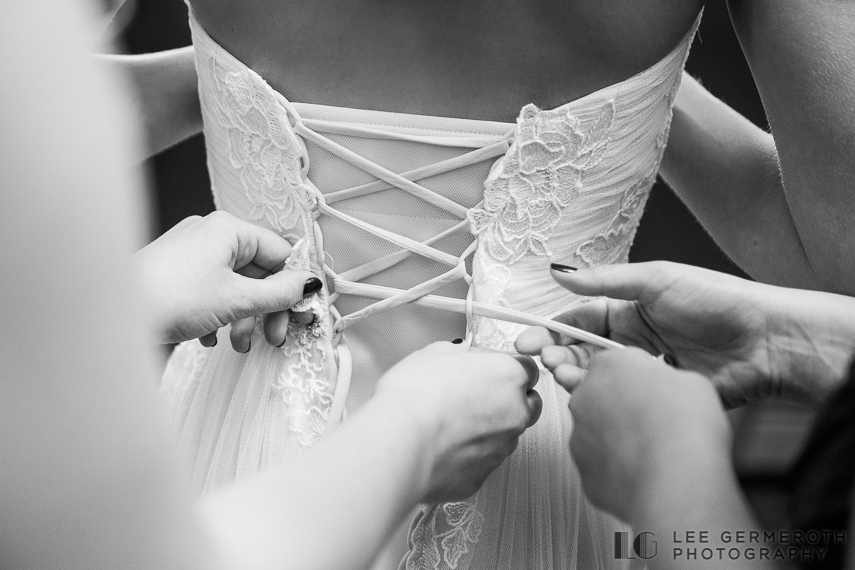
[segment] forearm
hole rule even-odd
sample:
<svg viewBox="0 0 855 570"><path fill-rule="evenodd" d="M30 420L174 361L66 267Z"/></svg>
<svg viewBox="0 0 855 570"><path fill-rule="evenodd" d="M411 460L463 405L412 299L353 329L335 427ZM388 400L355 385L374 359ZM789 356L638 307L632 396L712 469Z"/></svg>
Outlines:
<svg viewBox="0 0 855 570"><path fill-rule="evenodd" d="M791 286L812 287L813 278L784 194L779 173L775 143L771 137L707 91L695 80L685 74L675 104L669 141L660 171L665 180L686 204L724 251L752 276L761 281Z"/></svg>
<svg viewBox="0 0 855 570"><path fill-rule="evenodd" d="M193 47L183 48L150 54L134 55L102 55L96 56L125 75L133 91L133 100L142 123L145 145L145 158L172 146L201 131L202 121L197 89L197 79Z"/></svg>
<svg viewBox="0 0 855 570"><path fill-rule="evenodd" d="M254 562L252 568L355 569L368 567L394 528L417 503L424 492L431 453L429 431L393 402L374 399L339 429L295 461L275 469L256 480L207 499L202 510L216 538L232 555L238 567L247 567L247 561Z"/></svg>
<svg viewBox="0 0 855 570"><path fill-rule="evenodd" d="M635 506L633 524L636 536L642 532L652 532L650 539L656 541L656 555L647 561L650 570L680 570L720 568L724 570L771 569L777 567L767 560L759 560L759 548L773 546L756 543L736 542L734 538L739 531L749 532L759 530L742 495L726 450L690 447L687 451L663 458L643 489ZM734 548L738 551L738 558L734 560L735 555Z"/></svg>
<svg viewBox="0 0 855 570"><path fill-rule="evenodd" d="M764 104L777 145L787 200L819 288L846 294L855 294L855 233L850 229L855 210L855 169L852 158L855 153L855 3L850 0L729 0L734 25Z"/></svg>

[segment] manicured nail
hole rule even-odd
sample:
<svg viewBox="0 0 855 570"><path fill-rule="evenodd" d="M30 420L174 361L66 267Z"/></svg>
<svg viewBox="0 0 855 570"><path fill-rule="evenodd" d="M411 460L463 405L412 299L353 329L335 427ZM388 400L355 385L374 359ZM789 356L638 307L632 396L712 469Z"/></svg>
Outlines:
<svg viewBox="0 0 855 570"><path fill-rule="evenodd" d="M550 264L552 270L553 270L565 273L572 273L577 271L578 269L574 267L566 265L555 263Z"/></svg>
<svg viewBox="0 0 855 570"><path fill-rule="evenodd" d="M309 279L305 282L303 292L303 296L304 298L311 295L316 293L322 289L322 283L319 278L314 277Z"/></svg>
<svg viewBox="0 0 855 570"><path fill-rule="evenodd" d="M463 339L461 338L457 338L453 340L450 342L453 344L461 344L463 343Z"/></svg>

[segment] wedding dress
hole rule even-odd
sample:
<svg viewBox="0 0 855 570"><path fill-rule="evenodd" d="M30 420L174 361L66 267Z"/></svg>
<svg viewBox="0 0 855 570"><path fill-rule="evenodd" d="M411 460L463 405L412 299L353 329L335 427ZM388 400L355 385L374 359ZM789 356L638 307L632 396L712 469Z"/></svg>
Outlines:
<svg viewBox="0 0 855 570"><path fill-rule="evenodd" d="M216 207L281 233L295 245L288 267L308 269L325 278L325 289L294 308L316 315L310 328L291 324L283 347L270 347L257 328L249 354L235 354L225 341L208 350L195 341L178 345L167 366L162 391L192 467L193 486L202 494L248 477L313 444L370 394L377 378L401 358L433 341L467 336L475 346L510 351L527 315L550 318L581 302L550 279L549 260L580 267L625 262L667 139L672 107L694 30L664 59L633 77L550 111L524 106L515 124L360 110L291 102L210 38L190 12L209 167ZM567 409L569 396L544 373L537 387L544 403L542 417L521 439L517 450L468 501L421 507L391 540L375 567L383 569L529 570L623 568L628 561L613 559L614 532L625 528L586 503L567 448L572 425Z"/></svg>

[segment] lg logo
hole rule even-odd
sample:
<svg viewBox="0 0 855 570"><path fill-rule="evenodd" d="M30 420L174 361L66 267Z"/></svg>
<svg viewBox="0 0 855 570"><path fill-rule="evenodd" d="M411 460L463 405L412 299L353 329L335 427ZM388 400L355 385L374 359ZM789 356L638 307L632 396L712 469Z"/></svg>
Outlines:
<svg viewBox="0 0 855 570"><path fill-rule="evenodd" d="M615 532L615 559L642 559L646 560L655 557L657 553L657 542L651 539L655 534L651 532L642 532L636 535L634 539L630 542L630 533L626 532Z"/></svg>

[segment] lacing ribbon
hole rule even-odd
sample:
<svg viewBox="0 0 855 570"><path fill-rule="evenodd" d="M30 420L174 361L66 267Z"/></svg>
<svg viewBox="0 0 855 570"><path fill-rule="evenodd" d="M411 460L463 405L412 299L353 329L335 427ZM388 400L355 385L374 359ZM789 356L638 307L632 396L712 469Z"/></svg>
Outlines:
<svg viewBox="0 0 855 570"><path fill-rule="evenodd" d="M336 291L329 296L330 312L334 320L333 332L339 367L338 381L330 413L331 428L341 420L350 380L350 353L343 335L345 329L362 320L406 303L466 314L466 336L471 342L474 315L533 326L540 326L575 339L607 348L621 348L621 344L574 327L511 309L475 302L473 298L472 276L466 271L466 259L477 250L477 239L458 256L436 249L433 245L451 236L469 232L468 209L461 205L421 185L417 181L505 155L513 139L516 128L501 136L478 135L428 136L401 133L370 127L302 118L290 102L277 93L280 102L286 110L292 129L305 141L310 141L374 177L376 181L324 194L307 178L309 167L308 155L304 150L301 160L301 173L305 184L314 194L317 209L313 212L313 229L319 264ZM389 189L398 188L460 218L460 222L425 241L417 241L379 227L339 211L333 207L336 202ZM441 146L473 149L458 156L402 173L395 173L358 154L325 136L329 134L393 140L409 141ZM327 263L323 245L323 234L317 220L321 214L333 217L399 246L401 250L340 273L335 272ZM405 290L359 282L400 262L415 253L451 268L431 279ZM341 316L332 304L342 294L356 295L374 299L378 301L346 316ZM465 299L430 294L447 284L462 279L470 286Z"/></svg>

